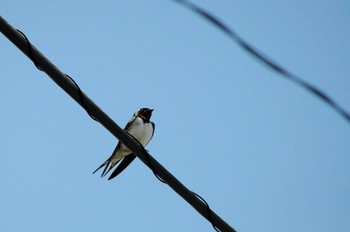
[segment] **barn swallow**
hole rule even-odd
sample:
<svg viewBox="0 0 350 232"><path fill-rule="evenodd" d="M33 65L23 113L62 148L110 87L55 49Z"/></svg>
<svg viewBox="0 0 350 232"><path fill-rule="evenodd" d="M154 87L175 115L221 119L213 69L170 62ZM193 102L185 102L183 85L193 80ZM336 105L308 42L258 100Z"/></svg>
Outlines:
<svg viewBox="0 0 350 232"><path fill-rule="evenodd" d="M147 108L142 108L135 112L129 121L124 129L127 132L143 146L145 147L149 142L152 138L154 133L155 128L155 124L150 121L152 114L153 109ZM121 159L122 161L118 167L114 171L108 179L109 181L115 177L123 171L136 157L136 156L132 151L119 141L115 149L112 154L104 163L93 172L93 174L103 167L105 167L101 175L103 178Z"/></svg>

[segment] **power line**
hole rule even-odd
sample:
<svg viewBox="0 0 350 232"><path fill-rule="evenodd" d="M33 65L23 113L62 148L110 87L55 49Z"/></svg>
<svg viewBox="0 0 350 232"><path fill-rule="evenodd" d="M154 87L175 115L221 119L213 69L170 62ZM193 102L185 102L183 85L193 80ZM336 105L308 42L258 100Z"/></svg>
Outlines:
<svg viewBox="0 0 350 232"><path fill-rule="evenodd" d="M30 59L33 61L36 67L43 71L58 85L88 112L90 116L97 120L99 122L111 133L136 154L139 159L154 172L155 175L160 177L163 180L177 193L184 199L204 217L211 223L216 230L227 232L234 232L236 231L213 211L210 209L208 204L197 194L191 191L178 180L157 161L136 141L127 133L122 129L106 114L84 93L80 89L76 83L70 77L63 73L38 50L32 45L31 45L26 37L15 29L5 20L0 15L0 31L14 44Z"/></svg>
<svg viewBox="0 0 350 232"><path fill-rule="evenodd" d="M350 123L350 114L334 100L330 97L324 92L309 83L305 81L301 78L288 71L283 67L275 62L267 56L261 52L256 49L237 34L220 20L211 14L194 4L188 1L184 0L173 0L175 1L199 15L211 23L227 35L249 54L261 62L270 69L284 77L293 82L314 95L326 104L328 105Z"/></svg>

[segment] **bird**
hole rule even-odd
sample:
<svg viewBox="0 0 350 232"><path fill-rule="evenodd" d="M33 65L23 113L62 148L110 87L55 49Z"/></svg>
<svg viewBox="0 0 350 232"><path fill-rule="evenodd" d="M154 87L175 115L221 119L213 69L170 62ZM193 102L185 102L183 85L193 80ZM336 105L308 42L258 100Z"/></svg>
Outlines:
<svg viewBox="0 0 350 232"><path fill-rule="evenodd" d="M128 133L135 139L144 147L147 145L152 138L154 134L155 128L155 124L150 121L151 116L154 109L146 108L141 108L135 112L128 122L124 129ZM127 147L119 141L111 156L94 171L93 174L103 167L105 167L101 175L103 177L118 163L122 160L120 164L114 171L108 179L111 180L123 171L137 156Z"/></svg>

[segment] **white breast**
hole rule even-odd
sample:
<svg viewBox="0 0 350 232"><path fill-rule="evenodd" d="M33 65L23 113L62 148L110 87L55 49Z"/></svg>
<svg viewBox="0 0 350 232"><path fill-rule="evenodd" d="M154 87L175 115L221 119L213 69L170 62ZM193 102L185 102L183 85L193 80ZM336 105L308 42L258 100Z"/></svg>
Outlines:
<svg viewBox="0 0 350 232"><path fill-rule="evenodd" d="M153 133L153 128L151 123L144 123L142 119L138 117L137 117L133 123L128 129L128 133L130 134L141 143L144 147L148 144L152 137ZM120 159L132 153L131 152L124 144L121 144L120 147L115 155L114 160L115 158L115 162L119 161Z"/></svg>
<svg viewBox="0 0 350 232"><path fill-rule="evenodd" d="M138 117L137 117L133 124L134 125L129 128L128 132L144 146L146 146L150 140L152 136L153 132L152 124L150 123L144 123L142 119Z"/></svg>

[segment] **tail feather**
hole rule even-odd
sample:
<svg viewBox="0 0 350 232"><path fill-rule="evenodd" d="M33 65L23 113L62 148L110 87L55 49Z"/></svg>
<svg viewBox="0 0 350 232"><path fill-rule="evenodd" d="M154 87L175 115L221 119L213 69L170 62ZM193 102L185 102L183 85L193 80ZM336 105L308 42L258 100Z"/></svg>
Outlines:
<svg viewBox="0 0 350 232"><path fill-rule="evenodd" d="M100 164L102 165L98 167L92 174L94 174L100 169L104 166L107 165L108 161L109 163L109 159L107 159L104 163Z"/></svg>
<svg viewBox="0 0 350 232"><path fill-rule="evenodd" d="M115 162L112 161L108 162L108 163L105 168L103 172L102 173L101 177L103 177L116 165L119 161L116 162L114 161Z"/></svg>
<svg viewBox="0 0 350 232"><path fill-rule="evenodd" d="M93 173L94 174L100 169L103 167L105 167L101 175L101 177L104 177L117 163L121 160L115 161L111 158L108 159L97 168Z"/></svg>
<svg viewBox="0 0 350 232"><path fill-rule="evenodd" d="M101 177L105 177L104 176L108 167L112 165L111 164L110 160L108 160L107 164L106 164L104 169L101 175Z"/></svg>

